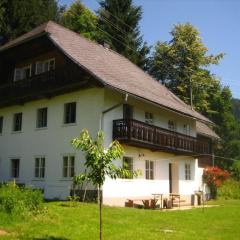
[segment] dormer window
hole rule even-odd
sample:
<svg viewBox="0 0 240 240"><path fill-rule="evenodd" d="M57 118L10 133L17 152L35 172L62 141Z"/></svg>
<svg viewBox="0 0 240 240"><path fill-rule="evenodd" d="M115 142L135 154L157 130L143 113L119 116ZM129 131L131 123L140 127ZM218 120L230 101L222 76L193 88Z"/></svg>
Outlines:
<svg viewBox="0 0 240 240"><path fill-rule="evenodd" d="M47 59L49 60L40 61L36 63L36 70L35 74L37 75L42 73L50 71L55 69L55 59Z"/></svg>
<svg viewBox="0 0 240 240"><path fill-rule="evenodd" d="M14 79L14 81L17 81L25 79L31 77L31 65L27 65L29 66L25 66L20 68L15 68Z"/></svg>

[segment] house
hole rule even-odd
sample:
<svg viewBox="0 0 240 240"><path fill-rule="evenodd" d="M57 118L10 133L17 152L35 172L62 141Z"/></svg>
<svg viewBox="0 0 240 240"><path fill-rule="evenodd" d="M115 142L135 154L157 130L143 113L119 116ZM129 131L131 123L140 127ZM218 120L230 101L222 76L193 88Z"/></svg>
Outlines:
<svg viewBox="0 0 240 240"><path fill-rule="evenodd" d="M94 136L100 128L105 132L107 145L113 139L119 140L124 147L125 153L123 159L119 159L116 164L121 165L126 161L130 170L141 170L142 174L135 179L119 179L115 180L107 179L103 187L103 200L105 204L116 205L122 205L127 198L150 196L154 193L168 194L170 192L179 193L189 198L197 190L202 188L201 177L203 166L211 164L212 144L218 137L211 129L212 122L184 103L166 88L121 55L103 46L90 41L71 31L55 23L50 21L6 44L0 48L0 181L7 181L14 179L21 183L43 189L46 198L66 198L69 194L74 173L84 172L83 160L84 154L74 149L70 144L70 140L77 136L83 128L87 128Z"/></svg>

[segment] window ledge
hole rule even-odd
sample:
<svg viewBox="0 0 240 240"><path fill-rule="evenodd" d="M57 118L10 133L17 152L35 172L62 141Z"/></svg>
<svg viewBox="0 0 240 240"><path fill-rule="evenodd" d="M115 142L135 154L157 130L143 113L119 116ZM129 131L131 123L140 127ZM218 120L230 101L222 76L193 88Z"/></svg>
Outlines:
<svg viewBox="0 0 240 240"><path fill-rule="evenodd" d="M76 123L64 123L62 126L62 127L75 126L78 124Z"/></svg>
<svg viewBox="0 0 240 240"><path fill-rule="evenodd" d="M32 179L32 181L37 182L45 182L45 178L36 178Z"/></svg>
<svg viewBox="0 0 240 240"><path fill-rule="evenodd" d="M72 178L66 177L67 178L62 178L58 181L63 181L70 182L71 181L72 182L73 181Z"/></svg>
<svg viewBox="0 0 240 240"><path fill-rule="evenodd" d="M47 130L49 128L47 127L37 127L36 126L35 131Z"/></svg>
<svg viewBox="0 0 240 240"><path fill-rule="evenodd" d="M20 134L24 132L20 130L21 131L13 131L10 133L15 134Z"/></svg>

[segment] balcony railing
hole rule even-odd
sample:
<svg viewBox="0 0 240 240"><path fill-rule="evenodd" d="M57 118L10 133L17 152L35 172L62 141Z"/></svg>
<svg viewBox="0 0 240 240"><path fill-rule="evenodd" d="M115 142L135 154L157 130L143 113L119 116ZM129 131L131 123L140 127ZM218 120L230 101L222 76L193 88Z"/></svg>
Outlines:
<svg viewBox="0 0 240 240"><path fill-rule="evenodd" d="M43 74L34 75L28 78L22 80L16 81L10 81L6 84L0 86L0 107L9 104L16 103L21 103L21 99L23 101L30 99L40 98L43 96L49 96L53 95L58 92L63 92L68 89L79 86L85 83L84 75L79 71L77 71L72 67L62 69L54 70L42 73Z"/></svg>
<svg viewBox="0 0 240 240"><path fill-rule="evenodd" d="M116 139L122 143L125 143L130 145L137 146L154 150L161 150L169 152L178 152L192 154L210 154L211 152L210 142L206 141L200 140L196 138L179 133L174 132L169 130L152 125L139 121L131 119L121 119L113 121L113 139Z"/></svg>

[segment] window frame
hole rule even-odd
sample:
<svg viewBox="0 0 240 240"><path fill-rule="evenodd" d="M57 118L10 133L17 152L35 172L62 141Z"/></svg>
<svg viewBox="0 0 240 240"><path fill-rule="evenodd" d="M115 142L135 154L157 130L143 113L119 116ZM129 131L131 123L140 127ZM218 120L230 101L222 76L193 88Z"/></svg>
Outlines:
<svg viewBox="0 0 240 240"><path fill-rule="evenodd" d="M65 179L69 179L73 177L74 177L75 173L75 165L76 167L75 163L76 163L75 159L76 159L74 154L66 154L62 156L62 178ZM67 160L67 165L65 165L65 160ZM73 159L73 163L72 165L72 161ZM66 173L65 171L66 169Z"/></svg>
<svg viewBox="0 0 240 240"><path fill-rule="evenodd" d="M183 133L186 135L190 135L190 131L191 133L190 129L190 125L186 123L184 123L183 126Z"/></svg>
<svg viewBox="0 0 240 240"><path fill-rule="evenodd" d="M20 177L20 158L16 157L17 158L11 158L10 160L11 162L10 175L12 179L19 179ZM18 162L16 169L14 168L13 170L13 162L16 161L17 159L17 164Z"/></svg>
<svg viewBox="0 0 240 240"><path fill-rule="evenodd" d="M177 125L175 121L171 119L169 119L168 122L168 130L175 132L176 132L177 128ZM173 127L169 127L172 125L169 123L173 123L173 126L172 124Z"/></svg>
<svg viewBox="0 0 240 240"><path fill-rule="evenodd" d="M150 124L154 124L154 114L151 112L145 112L145 123Z"/></svg>
<svg viewBox="0 0 240 240"><path fill-rule="evenodd" d="M148 180L154 180L155 178L155 162L152 160L145 160L145 179Z"/></svg>
<svg viewBox="0 0 240 240"><path fill-rule="evenodd" d="M185 163L184 167L185 173L185 180L187 181L192 180L191 167L191 163Z"/></svg>
<svg viewBox="0 0 240 240"><path fill-rule="evenodd" d="M2 135L3 131L3 126L4 122L3 124L4 120L4 117L2 116L0 116L0 135Z"/></svg>
<svg viewBox="0 0 240 240"><path fill-rule="evenodd" d="M133 157L125 156L123 156L122 162L122 166L124 170L127 170L131 172L132 174L134 170L133 160ZM124 176L121 178L126 179L133 179L132 175L131 177L126 177ZM130 164L126 163L126 160L130 160ZM128 164L127 166L125 165Z"/></svg>
<svg viewBox="0 0 240 240"><path fill-rule="evenodd" d="M134 110L132 105L124 103L123 106L123 119L133 119L134 117Z"/></svg>
<svg viewBox="0 0 240 240"><path fill-rule="evenodd" d="M18 113L14 113L13 116L13 121L12 132L21 132L22 131L23 119L23 113L21 112L16 112ZM16 125L17 115L21 115L20 129L16 129Z"/></svg>
<svg viewBox="0 0 240 240"><path fill-rule="evenodd" d="M46 60L41 61L37 61L35 65L35 75L39 75L50 71L55 70L56 65L55 62L55 58L51 58ZM42 67L41 73L40 71L38 74L38 64L42 64L45 65L43 64L47 63L47 71L46 71L43 69L43 65ZM50 69L50 62L52 61L54 62L53 67L54 65L53 69Z"/></svg>
<svg viewBox="0 0 240 240"><path fill-rule="evenodd" d="M45 174L46 164L46 160L45 156L35 156L34 161L34 178L37 179L43 179L41 180L45 179ZM39 161L37 165L37 160Z"/></svg>
<svg viewBox="0 0 240 240"><path fill-rule="evenodd" d="M66 125L76 124L77 120L77 102L75 101L71 102L69 102L64 104L64 109L63 120L63 124ZM70 121L68 120L72 117L67 117L67 107L71 105L69 104L75 104L75 110L74 121Z"/></svg>
<svg viewBox="0 0 240 240"><path fill-rule="evenodd" d="M36 118L36 128L38 129L47 128L48 124L48 107L41 107L43 108L39 108L37 109ZM46 114L45 115L46 119L44 120L42 118L40 122L40 118L39 120L40 116L42 117L44 115L40 115L40 111L43 111L41 110L46 110ZM41 122L43 124L43 122L46 124L44 125L40 125Z"/></svg>
<svg viewBox="0 0 240 240"><path fill-rule="evenodd" d="M17 82L28 78L28 77L25 77L25 78L21 76L20 79L16 79L18 69L19 70L24 71L22 70L29 69L29 78L33 75L32 74L32 64L28 64L30 65L27 65L23 67L16 67L14 70L14 82ZM22 71L21 73L22 76Z"/></svg>

